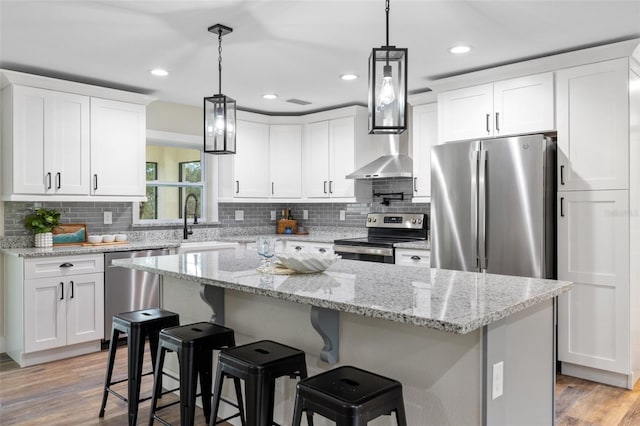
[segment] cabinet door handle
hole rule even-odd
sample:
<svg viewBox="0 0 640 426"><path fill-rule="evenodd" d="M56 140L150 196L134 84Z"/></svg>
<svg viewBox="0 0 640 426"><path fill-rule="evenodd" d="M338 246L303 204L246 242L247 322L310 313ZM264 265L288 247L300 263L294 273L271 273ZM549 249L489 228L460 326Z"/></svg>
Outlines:
<svg viewBox="0 0 640 426"><path fill-rule="evenodd" d="M417 255L413 255L412 257L411 255L411 260L415 260L417 261L421 260L421 257Z"/></svg>
<svg viewBox="0 0 640 426"><path fill-rule="evenodd" d="M332 194L333 192L332 185L333 187L333 181L329 181L329 193Z"/></svg>
<svg viewBox="0 0 640 426"><path fill-rule="evenodd" d="M94 174L94 190L95 192L98 188L98 175L96 174Z"/></svg>
<svg viewBox="0 0 640 426"><path fill-rule="evenodd" d="M47 189L51 189L52 185L51 187L51 174L49 171L46 175L47 181Z"/></svg>
<svg viewBox="0 0 640 426"><path fill-rule="evenodd" d="M59 266L61 268L66 268L75 266L71 263L68 262L64 263Z"/></svg>
<svg viewBox="0 0 640 426"><path fill-rule="evenodd" d="M273 181L271 187L272 185L272 191L271 192L273 196L274 192L274 183Z"/></svg>
<svg viewBox="0 0 640 426"><path fill-rule="evenodd" d="M296 245L295 250L298 251L302 250L302 247L301 246L297 246Z"/></svg>
<svg viewBox="0 0 640 426"><path fill-rule="evenodd" d="M323 184L323 191L326 195L327 193L327 181L324 181Z"/></svg>
<svg viewBox="0 0 640 426"><path fill-rule="evenodd" d="M64 300L64 283L62 282L60 282L60 285L61 295L59 300Z"/></svg>
<svg viewBox="0 0 640 426"><path fill-rule="evenodd" d="M73 299L74 297L74 281L70 281L70 288L71 290L70 299Z"/></svg>
<svg viewBox="0 0 640 426"><path fill-rule="evenodd" d="M60 189L61 187L61 174L62 173L58 172L56 174L56 189Z"/></svg>
<svg viewBox="0 0 640 426"><path fill-rule="evenodd" d="M564 212L563 207L564 197L561 197L560 200L560 216L563 217L564 217Z"/></svg>
<svg viewBox="0 0 640 426"><path fill-rule="evenodd" d="M495 115L495 126L497 132L498 130L498 133L500 129L499 126L499 112L496 112Z"/></svg>
<svg viewBox="0 0 640 426"><path fill-rule="evenodd" d="M239 192L239 182L238 180L234 181L236 182L236 189L235 193L238 194Z"/></svg>
<svg viewBox="0 0 640 426"><path fill-rule="evenodd" d="M414 192L417 192L417 177L414 177L413 180L413 184Z"/></svg>
<svg viewBox="0 0 640 426"><path fill-rule="evenodd" d="M325 253L326 251L326 249L324 248L320 248L317 250L321 253Z"/></svg>
<svg viewBox="0 0 640 426"><path fill-rule="evenodd" d="M490 127L489 129L490 123L490 114L486 114L486 130L489 135L490 133Z"/></svg>
<svg viewBox="0 0 640 426"><path fill-rule="evenodd" d="M564 165L561 165L560 168L560 184L562 185L566 184L564 182Z"/></svg>

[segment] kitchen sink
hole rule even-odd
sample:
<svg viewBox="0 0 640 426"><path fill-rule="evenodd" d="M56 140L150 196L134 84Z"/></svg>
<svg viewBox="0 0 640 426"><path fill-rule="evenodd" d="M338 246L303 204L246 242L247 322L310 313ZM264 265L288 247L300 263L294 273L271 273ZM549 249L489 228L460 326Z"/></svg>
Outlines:
<svg viewBox="0 0 640 426"><path fill-rule="evenodd" d="M183 242L177 249L177 254L189 253L194 252L216 250L230 248L234 248L238 247L238 243L234 242L207 241L199 241L197 242Z"/></svg>

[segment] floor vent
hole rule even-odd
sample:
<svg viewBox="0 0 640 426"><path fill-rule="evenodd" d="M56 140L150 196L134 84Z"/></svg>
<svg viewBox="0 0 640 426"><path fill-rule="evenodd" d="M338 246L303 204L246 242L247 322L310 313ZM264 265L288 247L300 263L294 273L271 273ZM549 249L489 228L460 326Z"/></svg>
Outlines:
<svg viewBox="0 0 640 426"><path fill-rule="evenodd" d="M285 101L287 102L299 105L309 105L312 103L310 102L298 99L292 98Z"/></svg>

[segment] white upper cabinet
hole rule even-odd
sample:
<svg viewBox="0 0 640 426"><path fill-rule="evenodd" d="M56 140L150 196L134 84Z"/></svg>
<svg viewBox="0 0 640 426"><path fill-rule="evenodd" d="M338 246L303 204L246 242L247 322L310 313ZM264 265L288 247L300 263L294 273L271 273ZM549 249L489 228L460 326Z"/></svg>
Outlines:
<svg viewBox="0 0 640 426"><path fill-rule="evenodd" d="M5 153L3 167L4 192L5 196L20 194L89 195L89 97L24 86L12 85L4 90L3 110L6 123L3 130L3 141Z"/></svg>
<svg viewBox="0 0 640 426"><path fill-rule="evenodd" d="M301 197L302 189L301 177L302 165L302 125L271 125L269 128L269 172L271 185L270 190L270 196L278 198L297 198Z"/></svg>
<svg viewBox="0 0 640 426"><path fill-rule="evenodd" d="M306 125L305 144L306 152L304 170L306 196L313 198L324 198L329 197L328 187L329 181L329 167L330 162L329 157L329 121L320 121Z"/></svg>
<svg viewBox="0 0 640 426"><path fill-rule="evenodd" d="M549 72L476 86L442 92L438 96L439 140L443 142L494 137L550 131L555 129L554 115L554 90L553 73Z"/></svg>
<svg viewBox="0 0 640 426"><path fill-rule="evenodd" d="M436 103L432 103L413 107L412 124L413 180L413 201L418 202L430 202L431 168L430 159L431 147L438 143L438 121L437 117L438 109Z"/></svg>
<svg viewBox="0 0 640 426"><path fill-rule="evenodd" d="M303 172L305 180L306 196L310 198L347 198L354 197L355 181L344 177L355 170L355 117L345 117L317 122L307 125L305 141L306 146Z"/></svg>
<svg viewBox="0 0 640 426"><path fill-rule="evenodd" d="M146 104L153 100L148 96L10 71L2 70L2 78L9 83L2 89L2 199L10 201L133 201L146 199L145 182Z"/></svg>
<svg viewBox="0 0 640 426"><path fill-rule="evenodd" d="M269 175L269 126L266 124L238 120L236 125L237 127L237 134L236 153L233 157L234 197L260 198L268 197L270 192Z"/></svg>
<svg viewBox="0 0 640 426"><path fill-rule="evenodd" d="M622 58L557 71L558 145L558 190L586 190L627 189L629 185L629 62L627 58Z"/></svg>
<svg viewBox="0 0 640 426"><path fill-rule="evenodd" d="M91 190L92 195L119 196L137 196L144 197L146 192L145 168L146 114L146 106L117 101L95 98L91 98L91 173L92 177Z"/></svg>

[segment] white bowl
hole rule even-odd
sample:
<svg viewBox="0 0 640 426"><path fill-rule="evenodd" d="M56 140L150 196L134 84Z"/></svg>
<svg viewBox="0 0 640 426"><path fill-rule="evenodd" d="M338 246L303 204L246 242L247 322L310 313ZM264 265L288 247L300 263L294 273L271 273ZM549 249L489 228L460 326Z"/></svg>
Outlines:
<svg viewBox="0 0 640 426"><path fill-rule="evenodd" d="M115 234L115 240L116 242L120 242L127 241L127 235L125 234Z"/></svg>
<svg viewBox="0 0 640 426"><path fill-rule="evenodd" d="M333 253L277 253L276 256L284 266L297 272L304 273L312 273L321 272L325 270L341 257Z"/></svg>
<svg viewBox="0 0 640 426"><path fill-rule="evenodd" d="M88 242L94 244L102 242L102 236L100 235L89 235L87 239Z"/></svg>
<svg viewBox="0 0 640 426"><path fill-rule="evenodd" d="M103 235L102 238L102 242L105 243L109 243L114 242L115 238L115 236L113 235Z"/></svg>

